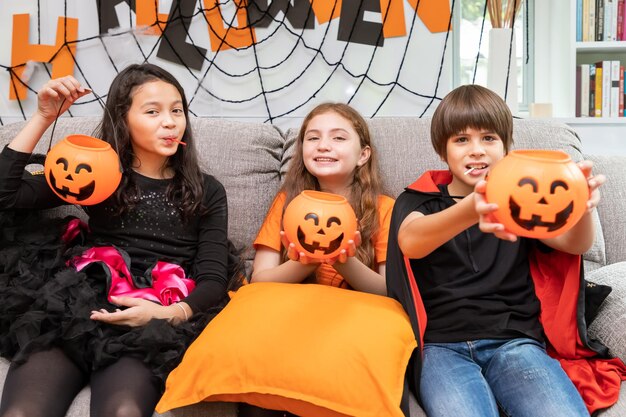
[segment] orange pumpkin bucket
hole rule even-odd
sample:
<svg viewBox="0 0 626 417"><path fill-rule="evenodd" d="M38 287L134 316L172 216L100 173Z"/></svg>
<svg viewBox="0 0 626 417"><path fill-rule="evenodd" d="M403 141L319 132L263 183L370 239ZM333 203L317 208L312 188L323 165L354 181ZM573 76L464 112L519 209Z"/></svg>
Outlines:
<svg viewBox="0 0 626 417"><path fill-rule="evenodd" d="M294 243L298 252L304 252L309 258L321 260L328 259L338 256L342 249L345 249L349 240L353 239L358 226L355 213L347 199L342 196L330 193L309 190L305 190L292 200L286 208L283 217L283 228L289 242Z"/></svg>
<svg viewBox="0 0 626 417"><path fill-rule="evenodd" d="M586 211L586 203L589 198L589 188L583 173L566 152L547 150L514 150L497 163L488 175L486 191L486 200L491 203L496 203L499 207L495 214L496 219L510 232L520 236L542 239L554 237L564 233L576 224Z"/></svg>
<svg viewBox="0 0 626 417"><path fill-rule="evenodd" d="M117 154L108 143L94 137L83 135L69 135L51 148L46 157L44 168L44 173L47 181L54 193L64 200L72 204L87 205L93 205L104 201L117 189L122 177L119 158Z"/></svg>

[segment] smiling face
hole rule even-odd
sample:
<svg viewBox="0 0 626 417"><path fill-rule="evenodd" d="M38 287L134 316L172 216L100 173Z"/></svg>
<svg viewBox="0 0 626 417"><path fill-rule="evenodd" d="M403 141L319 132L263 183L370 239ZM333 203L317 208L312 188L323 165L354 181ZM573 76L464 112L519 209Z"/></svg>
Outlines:
<svg viewBox="0 0 626 417"><path fill-rule="evenodd" d="M74 199L79 204L92 196L95 189L95 181L91 164L85 163L80 163L73 166L66 157L58 157L50 170L49 175L50 185L54 191L67 201Z"/></svg>
<svg viewBox="0 0 626 417"><path fill-rule="evenodd" d="M540 178L524 177L518 181L517 187L512 187L509 203L512 218L516 224L525 229L531 231L538 227L545 227L549 233L560 229L568 222L574 208L573 193L565 180L557 179L550 181L544 181Z"/></svg>
<svg viewBox="0 0 626 417"><path fill-rule="evenodd" d="M182 139L187 122L184 112L181 95L173 85L160 80L154 80L143 84L135 88L132 93L132 103L127 114L127 121L135 160L132 166L138 166L140 172L161 169L169 157L175 154L180 146L178 142Z"/></svg>
<svg viewBox="0 0 626 417"><path fill-rule="evenodd" d="M294 244L299 252L303 252L313 259L327 259L338 255L341 250L345 247L348 240L352 239L357 229L356 215L346 198L339 195L310 190L305 190L292 200L285 209L283 217L283 226L287 239Z"/></svg>
<svg viewBox="0 0 626 417"><path fill-rule="evenodd" d="M478 181L485 178L491 166L504 157L505 152L503 143L497 133L486 130L467 127L464 131L450 137L447 142L445 161L448 165L453 177L449 190L451 195L465 196L471 193Z"/></svg>
<svg viewBox="0 0 626 417"><path fill-rule="evenodd" d="M304 165L311 174L316 177L322 190L327 190L339 194L344 194L349 188L353 182L355 170L367 162L370 156L371 151L369 146L362 147L360 138L350 121L331 111L317 115L310 120L306 128L302 145Z"/></svg>
<svg viewBox="0 0 626 417"><path fill-rule="evenodd" d="M110 196L117 188L121 179L121 171L119 167L119 159L117 154L108 143L96 138L84 135L69 135L57 144L48 152L44 165L44 173L47 181L52 190L62 199L72 204L89 205L97 204Z"/></svg>
<svg viewBox="0 0 626 417"><path fill-rule="evenodd" d="M488 202L497 204L498 208L494 215L498 221L504 225L507 230L516 235L542 239L554 237L568 230L575 225L585 212L589 194L587 181L581 169L563 151L537 150L514 150L491 170L487 183L485 197Z"/></svg>

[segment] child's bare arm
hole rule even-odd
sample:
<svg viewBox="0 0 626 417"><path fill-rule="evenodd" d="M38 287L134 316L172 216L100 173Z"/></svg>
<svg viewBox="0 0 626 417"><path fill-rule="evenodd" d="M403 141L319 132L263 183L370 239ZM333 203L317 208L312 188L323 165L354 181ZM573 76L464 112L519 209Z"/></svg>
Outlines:
<svg viewBox="0 0 626 417"><path fill-rule="evenodd" d="M251 282L276 282L297 283L301 282L316 270L319 265L318 263L306 264L299 261L289 260L282 262L280 252L265 246L260 246L257 250L253 263L253 270Z"/></svg>
<svg viewBox="0 0 626 417"><path fill-rule="evenodd" d="M479 218L474 206L474 194L472 193L456 204L440 212L427 215L414 211L405 218L398 231L398 244L403 254L409 258L418 259L426 256L464 230L477 223Z"/></svg>

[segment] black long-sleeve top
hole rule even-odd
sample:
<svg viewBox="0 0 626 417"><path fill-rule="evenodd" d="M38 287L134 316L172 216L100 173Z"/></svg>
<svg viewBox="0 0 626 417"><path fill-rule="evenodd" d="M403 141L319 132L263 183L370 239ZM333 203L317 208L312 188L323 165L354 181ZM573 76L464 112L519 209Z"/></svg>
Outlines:
<svg viewBox="0 0 626 417"><path fill-rule="evenodd" d="M146 270L158 260L172 262L182 266L190 278L196 280L196 289L184 300L194 311L203 311L214 305L224 297L228 281L227 272L228 247L227 240L227 201L225 191L221 183L211 176L204 174L204 204L209 209L207 213L184 222L175 204L167 200L166 191L171 180L152 179L132 171L133 180L141 191L139 201L135 207L122 215L116 215L113 197L95 205L81 207L89 215L89 243L93 245L113 245L123 249L130 255L132 274L143 275ZM29 208L42 209L68 204L57 196L49 187L43 175L24 175L24 169L31 155L5 147L0 154L0 210Z"/></svg>

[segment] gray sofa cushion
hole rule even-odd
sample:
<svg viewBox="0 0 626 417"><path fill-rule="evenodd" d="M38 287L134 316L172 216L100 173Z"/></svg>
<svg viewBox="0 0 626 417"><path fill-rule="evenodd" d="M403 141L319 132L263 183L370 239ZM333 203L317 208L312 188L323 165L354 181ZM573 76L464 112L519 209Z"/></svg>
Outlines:
<svg viewBox="0 0 626 417"><path fill-rule="evenodd" d="M385 193L395 198L427 169L447 169L447 165L438 156L433 149L430 138L430 118L381 117L368 120L374 146L378 154L381 173L385 188ZM582 160L581 141L575 132L566 125L548 121L515 119L514 124L514 149L534 148L555 149L566 151L575 162ZM605 241L598 214L594 214L594 221L596 225L596 236L593 246L584 256L588 270L592 270L608 263L605 254ZM298 129L291 129L287 132L286 155L292 154ZM618 247L615 253L626 253L625 248ZM602 172L603 166L598 166L596 172ZM622 172L623 177L626 172Z"/></svg>
<svg viewBox="0 0 626 417"><path fill-rule="evenodd" d="M279 129L267 124L250 123L204 118L190 118L202 169L215 176L224 186L227 192L229 209L229 236L238 249L247 249L254 239L280 183L280 172L284 140ZM92 117L70 118L59 118L54 134L54 143L71 134L83 134L92 135L100 119ZM22 129L24 121L3 127L0 139L0 146L4 146ZM84 218L83 212L76 207L68 206L49 211L50 216L73 214ZM35 152L45 154L47 150L51 132L51 127L36 147ZM253 252L248 251L244 254L249 261L253 258ZM236 219L247 219L244 223Z"/></svg>
<svg viewBox="0 0 626 417"><path fill-rule="evenodd" d="M607 181L601 188L601 200L597 211L601 221L605 227L603 228L606 251L606 264L610 264L618 262L626 261L626 195L625 188L623 184L626 177L626 165L623 157L611 156L603 156L593 155L588 158L594 162L594 172L601 173L607 177Z"/></svg>
<svg viewBox="0 0 626 417"><path fill-rule="evenodd" d="M261 225L267 211L280 185L280 172L284 141L279 130L268 124L238 122L215 119L192 119L197 148L206 172L215 176L224 186L227 192L229 212L229 236L238 249L246 249L250 247ZM248 250L244 254L249 261L253 258L254 253Z"/></svg>
<svg viewBox="0 0 626 417"><path fill-rule="evenodd" d="M596 338L611 349L611 354L620 358L626 361L626 284L626 262L618 262L620 263L611 264L590 273L586 275L587 280L599 284L607 285L612 287L612 291L601 306L595 319L589 327L589 333L592 338Z"/></svg>

